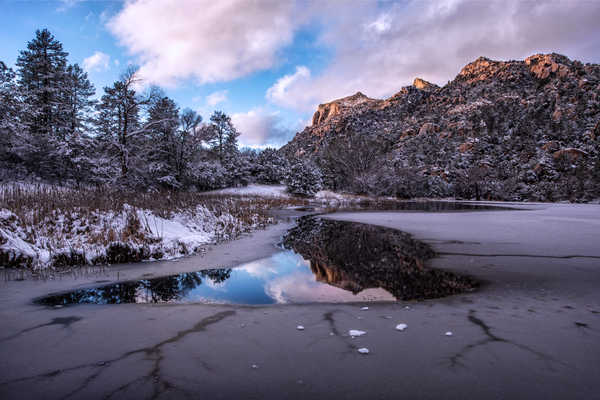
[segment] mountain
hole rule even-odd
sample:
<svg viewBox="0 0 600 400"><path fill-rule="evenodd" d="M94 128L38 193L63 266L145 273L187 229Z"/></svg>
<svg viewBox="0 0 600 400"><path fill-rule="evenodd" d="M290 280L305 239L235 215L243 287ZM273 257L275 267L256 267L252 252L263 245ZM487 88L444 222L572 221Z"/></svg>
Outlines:
<svg viewBox="0 0 600 400"><path fill-rule="evenodd" d="M326 185L335 190L382 195L475 198L506 200L589 200L600 197L600 65L584 63L554 53L533 55L522 61L497 61L481 57L465 66L454 79L441 87L418 78L413 83L387 99L372 99L359 92L354 95L319 105L310 125L300 132L279 151L290 159L309 160L321 168Z"/></svg>

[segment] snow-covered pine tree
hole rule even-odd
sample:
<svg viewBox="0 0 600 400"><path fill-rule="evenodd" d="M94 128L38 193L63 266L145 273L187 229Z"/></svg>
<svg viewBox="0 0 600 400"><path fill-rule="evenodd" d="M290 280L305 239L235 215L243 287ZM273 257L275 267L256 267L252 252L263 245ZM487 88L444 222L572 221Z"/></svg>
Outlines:
<svg viewBox="0 0 600 400"><path fill-rule="evenodd" d="M143 98L135 92L134 87L139 80L137 76L137 69L132 67L125 72L119 81L114 82L113 86L104 88L105 93L96 107L97 112L96 125L97 136L102 150L105 156L103 161L111 164L102 168L105 172L110 168L115 169L113 179L118 179L125 184L139 184L141 178L140 169L143 163L139 158L144 156L142 148L145 143L143 135L146 131L140 124L140 113L141 107L149 102L148 98ZM135 173L130 172L133 168Z"/></svg>
<svg viewBox="0 0 600 400"><path fill-rule="evenodd" d="M179 123L179 128L176 134L174 152L174 166L176 179L180 182L183 182L186 186L193 183L189 172L198 155L203 151L202 146L202 131L201 129L202 117L194 111L190 109L184 109L181 113Z"/></svg>
<svg viewBox="0 0 600 400"><path fill-rule="evenodd" d="M276 149L270 148L266 148L258 154L256 161L256 178L258 182L269 184L280 184L285 178L289 168L289 163L286 158L281 156Z"/></svg>
<svg viewBox="0 0 600 400"><path fill-rule="evenodd" d="M210 118L210 122L209 137L207 137L207 141L210 147L222 164L228 154L233 153L237 151L237 139L240 135L233 124L230 117L222 111L215 111Z"/></svg>
<svg viewBox="0 0 600 400"><path fill-rule="evenodd" d="M23 99L28 108L27 112L23 116L23 121L31 133L35 135L43 135L58 136L65 124L64 105L63 93L67 74L66 69L68 52L63 51L62 45L47 29L37 30L35 38L27 43L27 50L21 51L16 63L19 80L23 95Z"/></svg>
<svg viewBox="0 0 600 400"><path fill-rule="evenodd" d="M20 161L24 146L26 146L30 139L28 133L24 128L20 121L22 112L22 106L17 85L14 71L6 66L4 62L0 61L0 160L11 163L15 163Z"/></svg>
<svg viewBox="0 0 600 400"><path fill-rule="evenodd" d="M67 137L74 135L77 132L81 132L89 130L89 125L91 121L91 114L95 106L96 102L93 98L95 91L93 84L89 81L87 73L77 64L67 66L65 83L63 87L64 91L63 93L65 106L67 115Z"/></svg>
<svg viewBox="0 0 600 400"><path fill-rule="evenodd" d="M322 187L322 174L318 167L311 163L297 160L291 167L286 177L286 183L288 192L297 196L310 197L314 196Z"/></svg>
<svg viewBox="0 0 600 400"><path fill-rule="evenodd" d="M147 160L149 173L152 180L156 182L161 186L169 188L178 188L182 186L182 182L177 179L176 163L177 151L177 136L179 124L179 110L174 101L161 92L156 96L154 96L148 109L147 134L152 145L148 147Z"/></svg>

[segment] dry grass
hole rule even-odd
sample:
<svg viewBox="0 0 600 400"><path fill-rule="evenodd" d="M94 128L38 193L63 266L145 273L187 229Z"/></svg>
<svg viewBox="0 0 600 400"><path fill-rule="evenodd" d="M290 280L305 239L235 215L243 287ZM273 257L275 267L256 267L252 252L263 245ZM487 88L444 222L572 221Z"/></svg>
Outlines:
<svg viewBox="0 0 600 400"><path fill-rule="evenodd" d="M5 185L0 188L0 209L5 208L13 212L20 218L34 224L40 223L58 212L65 214L76 211L79 215L89 212L121 212L126 205L139 209L146 209L163 218L169 218L174 212L184 212L202 205L217 215L227 213L245 222L251 223L256 219L256 215L266 216L268 210L288 206L299 206L308 204L307 200L291 198L269 198L256 196L238 195L207 195L191 192L138 192L117 190L106 188L84 189L70 189L53 187L45 185L31 185L25 187L21 185Z"/></svg>

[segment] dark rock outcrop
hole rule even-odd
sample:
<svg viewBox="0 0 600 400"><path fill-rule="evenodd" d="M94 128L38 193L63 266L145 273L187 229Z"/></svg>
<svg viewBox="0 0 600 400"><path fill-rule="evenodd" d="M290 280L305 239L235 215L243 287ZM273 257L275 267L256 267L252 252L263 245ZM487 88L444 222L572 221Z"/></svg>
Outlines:
<svg viewBox="0 0 600 400"><path fill-rule="evenodd" d="M442 87L417 79L386 100L371 99L360 93L319 106L311 126L306 128L279 151L289 158L300 157L309 158L322 168L328 185L331 189L406 197L419 196L449 196L513 200L587 200L600 197L600 65L582 63L554 53L533 55L522 61L497 61L482 57L465 66L453 81ZM574 165L566 166L555 153L566 149ZM480 171L479 165L488 165L485 171Z"/></svg>

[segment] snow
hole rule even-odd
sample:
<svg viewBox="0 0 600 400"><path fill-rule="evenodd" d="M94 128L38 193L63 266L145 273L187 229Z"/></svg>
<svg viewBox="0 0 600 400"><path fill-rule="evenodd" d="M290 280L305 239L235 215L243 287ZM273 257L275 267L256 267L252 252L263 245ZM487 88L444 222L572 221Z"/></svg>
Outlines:
<svg viewBox="0 0 600 400"><path fill-rule="evenodd" d="M359 348L357 351L362 354L369 354L369 352L370 352L368 348L366 348L362 347L364 348Z"/></svg>
<svg viewBox="0 0 600 400"><path fill-rule="evenodd" d="M104 263L100 260L107 260L107 251L110 246L116 245L129 248L135 252L142 251L146 254L145 259L174 259L200 251L201 246L223 240L229 240L258 227L257 223L243 222L227 212L214 212L203 206L199 205L192 209L174 212L167 216L159 216L147 209L138 209L126 204L121 211L106 211L74 209L67 211L56 210L45 216L43 220L34 222L34 211L27 212L21 219L9 210L0 208L0 253L8 254L8 259L19 265L41 269L53 266L57 256L63 255L69 258L75 253L80 255L87 264Z"/></svg>
<svg viewBox="0 0 600 400"><path fill-rule="evenodd" d="M366 334L366 332L365 331L357 330L349 330L349 335L353 337L358 337Z"/></svg>
<svg viewBox="0 0 600 400"><path fill-rule="evenodd" d="M396 325L396 328L395 329L399 331L403 331L407 328L407 324L403 323L399 323L401 324Z"/></svg>
<svg viewBox="0 0 600 400"><path fill-rule="evenodd" d="M252 184L244 187L234 187L204 192L202 194L211 195L229 195L252 196L274 197L279 198L288 198L291 196L286 191L286 185L268 185Z"/></svg>

